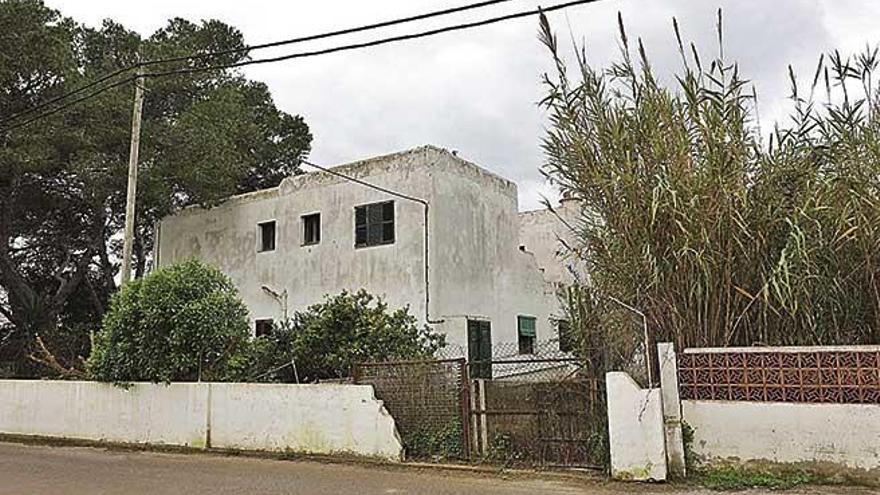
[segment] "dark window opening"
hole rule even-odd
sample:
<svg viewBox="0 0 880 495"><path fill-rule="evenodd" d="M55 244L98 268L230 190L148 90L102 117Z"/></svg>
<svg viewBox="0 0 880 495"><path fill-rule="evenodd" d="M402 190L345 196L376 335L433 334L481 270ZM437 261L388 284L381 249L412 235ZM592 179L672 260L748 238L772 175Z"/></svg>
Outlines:
<svg viewBox="0 0 880 495"><path fill-rule="evenodd" d="M470 364L470 373L472 378L492 379L492 352L491 325L489 321L473 320L467 320L468 352L468 360Z"/></svg>
<svg viewBox="0 0 880 495"><path fill-rule="evenodd" d="M321 236L320 214L318 213L311 214L302 216L303 234L303 245L312 245L319 244Z"/></svg>
<svg viewBox="0 0 880 495"><path fill-rule="evenodd" d="M394 201L387 202L369 204L355 207L355 247L365 247L395 243L395 222Z"/></svg>
<svg viewBox="0 0 880 495"><path fill-rule="evenodd" d="M268 335L272 333L274 327L274 323L273 319L259 319L255 321L255 336L259 337Z"/></svg>
<svg viewBox="0 0 880 495"><path fill-rule="evenodd" d="M518 316L518 340L519 354L534 354L534 349L536 337L536 318L525 316Z"/></svg>
<svg viewBox="0 0 880 495"><path fill-rule="evenodd" d="M572 333L571 325L568 320L559 320L556 322L558 335L559 349L562 352L572 352L575 348L575 339Z"/></svg>
<svg viewBox="0 0 880 495"><path fill-rule="evenodd" d="M260 237L259 252L274 251L276 243L275 239L276 235L276 221L262 222L258 225Z"/></svg>

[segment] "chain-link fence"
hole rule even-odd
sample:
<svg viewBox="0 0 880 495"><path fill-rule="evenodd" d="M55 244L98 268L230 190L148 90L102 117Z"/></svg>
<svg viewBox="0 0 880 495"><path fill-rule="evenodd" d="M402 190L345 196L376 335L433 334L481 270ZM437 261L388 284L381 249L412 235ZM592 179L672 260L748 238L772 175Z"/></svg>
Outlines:
<svg viewBox="0 0 880 495"><path fill-rule="evenodd" d="M372 384L376 394L394 418L408 458L452 458L465 459L469 457L468 386L467 367L464 359L429 361L409 361L359 364L355 367L353 379L356 384Z"/></svg>

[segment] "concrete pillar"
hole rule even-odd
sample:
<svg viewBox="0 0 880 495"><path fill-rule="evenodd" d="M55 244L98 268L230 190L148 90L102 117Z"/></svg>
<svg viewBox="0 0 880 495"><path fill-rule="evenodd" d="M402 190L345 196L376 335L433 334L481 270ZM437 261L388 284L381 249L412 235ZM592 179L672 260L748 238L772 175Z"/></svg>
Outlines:
<svg viewBox="0 0 880 495"><path fill-rule="evenodd" d="M670 477L681 478L686 477L686 469L682 425L682 418L678 379L676 354L672 343L659 343L657 347L660 367L660 379L667 462Z"/></svg>
<svg viewBox="0 0 880 495"><path fill-rule="evenodd" d="M611 459L611 473L613 478L621 480L644 481L664 481L667 476L667 464L664 438L663 417L660 393L660 389L642 389L626 372L608 372L606 376L606 381L609 439Z"/></svg>

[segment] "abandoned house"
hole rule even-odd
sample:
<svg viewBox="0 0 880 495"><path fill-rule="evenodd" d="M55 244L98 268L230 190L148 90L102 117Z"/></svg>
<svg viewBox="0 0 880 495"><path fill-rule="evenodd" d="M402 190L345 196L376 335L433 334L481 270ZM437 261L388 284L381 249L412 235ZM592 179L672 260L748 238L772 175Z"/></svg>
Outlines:
<svg viewBox="0 0 880 495"><path fill-rule="evenodd" d="M391 308L409 306L411 313L444 335L452 348L460 349L473 360L493 356L492 345L513 343L520 354L531 354L535 342L560 339L559 330L565 328L559 291L577 271L559 254L568 230L559 217L578 215L574 202L563 201L557 214L550 211L518 212L517 185L433 145L287 178L276 188L236 196L211 209L192 207L162 220L156 228L157 263L160 267L192 256L216 265L234 280L249 311L256 334L269 330L273 322L321 300L325 295L363 288L386 299Z"/></svg>

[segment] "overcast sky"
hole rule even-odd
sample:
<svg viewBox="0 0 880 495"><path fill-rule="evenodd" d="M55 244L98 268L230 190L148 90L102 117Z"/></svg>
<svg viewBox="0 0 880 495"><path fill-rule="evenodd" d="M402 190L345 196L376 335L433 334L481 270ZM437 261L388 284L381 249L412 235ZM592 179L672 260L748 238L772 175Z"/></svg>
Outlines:
<svg viewBox="0 0 880 495"><path fill-rule="evenodd" d="M268 83L278 106L287 112L304 116L314 135L312 161L332 165L429 143L459 151L462 156L518 183L521 210L539 208L541 196L556 197L537 171L542 163L540 144L546 120L536 102L542 98L541 73L550 70L548 56L537 40L537 19L529 18L476 29L358 51L247 68L247 77ZM642 37L657 71L669 73L679 66L670 18L678 17L685 38L695 41L704 53L715 50L715 11L721 6L725 15L725 52L757 86L762 125L785 115L788 89L786 66L791 63L804 80L810 78L820 53L836 48L852 53L879 42L880 0L605 0L550 15L560 38L569 39L569 27L578 40L585 39L590 62L603 65L617 54L616 12L623 13L630 38ZM96 26L109 17L147 36L175 16L197 21L214 17L238 28L250 44L350 27L468 3L476 0L323 0L319 1L221 0L153 0L142 2L111 0L46 0L47 4L88 25ZM564 0L518 1L432 21L274 51L254 52L255 56L279 54L397 34L559 3Z"/></svg>

